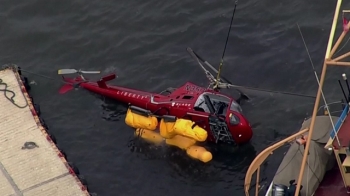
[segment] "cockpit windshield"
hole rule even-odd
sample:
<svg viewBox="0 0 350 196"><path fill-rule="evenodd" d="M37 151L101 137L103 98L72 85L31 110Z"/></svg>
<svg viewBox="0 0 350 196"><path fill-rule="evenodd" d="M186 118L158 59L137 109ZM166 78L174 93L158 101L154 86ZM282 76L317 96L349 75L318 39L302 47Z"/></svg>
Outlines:
<svg viewBox="0 0 350 196"><path fill-rule="evenodd" d="M235 111L239 113L242 113L242 109L240 105L234 100L233 99L230 107L231 112L232 111Z"/></svg>
<svg viewBox="0 0 350 196"><path fill-rule="evenodd" d="M227 110L229 108L229 110L236 111L240 113L241 109L237 102L233 101L231 103L231 99L225 96L206 92L199 96L194 106L194 109L202 111L209 113L215 113L219 115L223 115L226 116ZM230 109L229 106L229 104L230 105Z"/></svg>

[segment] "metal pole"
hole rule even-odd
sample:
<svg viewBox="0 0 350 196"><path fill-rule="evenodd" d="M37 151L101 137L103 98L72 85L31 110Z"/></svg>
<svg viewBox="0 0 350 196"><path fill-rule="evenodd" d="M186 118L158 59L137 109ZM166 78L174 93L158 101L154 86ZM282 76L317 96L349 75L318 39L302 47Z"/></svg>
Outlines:
<svg viewBox="0 0 350 196"><path fill-rule="evenodd" d="M344 72L342 75L343 79L346 83L349 93L347 97L349 97L350 95L350 89L349 85L346 74Z"/></svg>
<svg viewBox="0 0 350 196"><path fill-rule="evenodd" d="M342 0L338 0L333 20L332 28L330 33L329 42L326 52L324 65L323 66L320 82L316 98L315 104L311 121L310 128L304 152L309 152L309 149L312 136L314 130L315 120L320 100L321 96L321 93L324 81L327 68L327 62L326 64L327 59L331 58L330 53L329 55L331 48L331 40L333 40L335 28L337 20L339 14L340 6L342 2ZM297 183L296 188L295 196L299 196L299 194L303 177L306 161L307 161L308 153L304 153L300 170Z"/></svg>
<svg viewBox="0 0 350 196"><path fill-rule="evenodd" d="M346 103L349 103L348 98L348 96L346 96L345 92L342 85L340 80L338 80L338 82L341 88L343 94L345 98Z"/></svg>

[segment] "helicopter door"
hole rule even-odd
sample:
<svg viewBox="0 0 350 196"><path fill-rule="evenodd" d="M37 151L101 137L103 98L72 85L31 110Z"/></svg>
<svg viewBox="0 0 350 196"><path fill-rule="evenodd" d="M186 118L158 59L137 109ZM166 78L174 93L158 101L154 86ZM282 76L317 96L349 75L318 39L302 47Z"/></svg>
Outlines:
<svg viewBox="0 0 350 196"><path fill-rule="evenodd" d="M209 124L211 132L214 137L216 141L214 142L218 143L218 141L221 141L227 143L234 143L234 141L231 134L225 121L225 119L218 118L217 116L211 115L210 114L208 121L209 119Z"/></svg>

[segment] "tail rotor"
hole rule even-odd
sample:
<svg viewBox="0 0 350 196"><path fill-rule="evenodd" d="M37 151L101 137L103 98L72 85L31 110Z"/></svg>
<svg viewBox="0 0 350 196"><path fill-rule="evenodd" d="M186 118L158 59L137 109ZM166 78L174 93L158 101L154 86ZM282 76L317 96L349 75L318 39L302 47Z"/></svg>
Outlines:
<svg viewBox="0 0 350 196"><path fill-rule="evenodd" d="M59 91L60 94L64 94L74 89L77 89L82 82L87 82L87 81L83 76L83 74L98 74L101 72L99 71L86 71L79 69L80 70L72 69L59 69L58 71L58 75L77 74L79 75L79 78L73 79L64 78L64 76L62 76L66 84L61 87Z"/></svg>
<svg viewBox="0 0 350 196"><path fill-rule="evenodd" d="M100 74L100 71L86 71L79 69L80 70L72 69L59 69L58 71L58 75L74 74L78 74L81 78L81 79L85 80L85 77L84 79L83 74Z"/></svg>

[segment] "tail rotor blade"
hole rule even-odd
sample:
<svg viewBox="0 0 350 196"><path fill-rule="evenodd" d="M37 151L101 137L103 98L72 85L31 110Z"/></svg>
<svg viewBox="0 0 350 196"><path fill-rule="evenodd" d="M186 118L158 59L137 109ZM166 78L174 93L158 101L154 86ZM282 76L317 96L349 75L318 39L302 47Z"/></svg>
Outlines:
<svg viewBox="0 0 350 196"><path fill-rule="evenodd" d="M99 71L81 71L81 73L86 74L98 74L101 72Z"/></svg>
<svg viewBox="0 0 350 196"><path fill-rule="evenodd" d="M62 69L58 70L58 73L59 75L70 74L78 73L79 72L75 69Z"/></svg>

